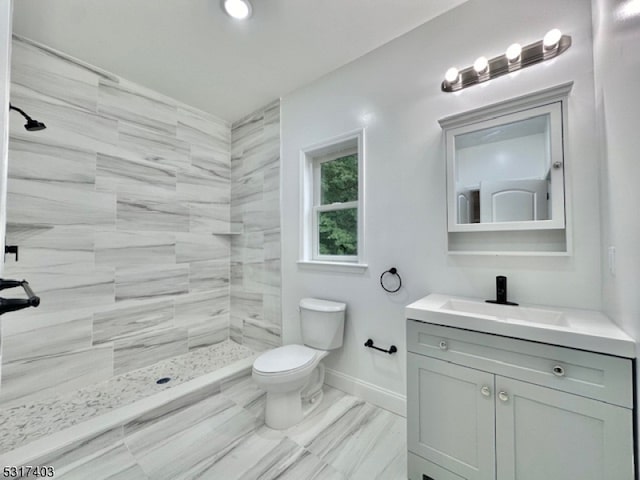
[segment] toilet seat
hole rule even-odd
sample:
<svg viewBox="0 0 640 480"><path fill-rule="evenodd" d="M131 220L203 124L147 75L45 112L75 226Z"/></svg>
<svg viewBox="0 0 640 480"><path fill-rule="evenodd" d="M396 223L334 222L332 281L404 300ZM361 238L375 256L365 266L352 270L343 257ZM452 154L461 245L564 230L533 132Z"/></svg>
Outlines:
<svg viewBox="0 0 640 480"><path fill-rule="evenodd" d="M253 363L253 371L261 375L279 375L293 373L305 369L310 366L314 365L318 352L311 348L301 345L286 345L266 352L261 355Z"/></svg>

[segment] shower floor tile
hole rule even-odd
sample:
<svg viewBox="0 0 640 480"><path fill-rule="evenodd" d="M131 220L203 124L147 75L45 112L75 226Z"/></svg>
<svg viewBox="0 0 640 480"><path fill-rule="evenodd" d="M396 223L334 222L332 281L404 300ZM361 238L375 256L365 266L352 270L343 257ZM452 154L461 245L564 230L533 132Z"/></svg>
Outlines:
<svg viewBox="0 0 640 480"><path fill-rule="evenodd" d="M209 347L205 347L144 368L113 377L106 381L65 394L6 408L0 408L0 455L39 438L62 430L68 427L157 393L211 372L236 361L253 355L255 352L243 345L228 340ZM171 381L164 384L156 384L156 380L162 377L170 377Z"/></svg>

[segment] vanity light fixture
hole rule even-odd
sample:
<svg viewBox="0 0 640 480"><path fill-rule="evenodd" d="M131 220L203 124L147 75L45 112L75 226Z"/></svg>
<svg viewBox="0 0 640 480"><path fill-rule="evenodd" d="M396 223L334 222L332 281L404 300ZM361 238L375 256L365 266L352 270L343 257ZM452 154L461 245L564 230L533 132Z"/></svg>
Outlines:
<svg viewBox="0 0 640 480"><path fill-rule="evenodd" d="M222 0L222 6L224 11L230 16L235 19L244 20L250 17L252 13L252 8L251 3L247 0Z"/></svg>
<svg viewBox="0 0 640 480"><path fill-rule="evenodd" d="M562 34L559 29L551 29L542 40L523 46L517 43L510 45L504 54L490 59L482 56L477 59L472 66L459 70L451 68L446 72L444 80L441 85L442 92L454 92L462 89L541 62L555 57L561 54L571 46L572 41L571 36Z"/></svg>

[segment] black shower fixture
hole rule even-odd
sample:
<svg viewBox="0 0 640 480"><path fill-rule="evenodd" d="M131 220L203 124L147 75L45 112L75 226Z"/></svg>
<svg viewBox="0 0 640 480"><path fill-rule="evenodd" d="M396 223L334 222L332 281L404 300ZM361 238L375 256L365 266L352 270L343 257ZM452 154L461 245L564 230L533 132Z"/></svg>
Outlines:
<svg viewBox="0 0 640 480"><path fill-rule="evenodd" d="M43 123L33 119L22 110L19 108L15 107L10 104L10 110L14 110L20 113L27 121L27 122L24 126L27 131L39 131L45 129L46 125Z"/></svg>

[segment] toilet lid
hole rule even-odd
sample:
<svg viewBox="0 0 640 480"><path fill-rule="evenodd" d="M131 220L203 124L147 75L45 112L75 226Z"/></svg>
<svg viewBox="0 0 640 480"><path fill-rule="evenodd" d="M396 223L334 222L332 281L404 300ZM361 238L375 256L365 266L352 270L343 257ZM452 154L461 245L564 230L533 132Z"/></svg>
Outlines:
<svg viewBox="0 0 640 480"><path fill-rule="evenodd" d="M259 372L268 373L273 373L284 372L297 369L306 366L314 360L316 353L314 349L301 345L288 345L265 352L254 361L253 368Z"/></svg>

